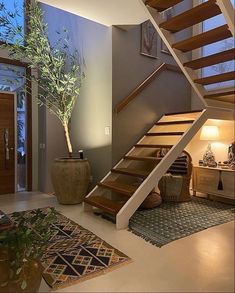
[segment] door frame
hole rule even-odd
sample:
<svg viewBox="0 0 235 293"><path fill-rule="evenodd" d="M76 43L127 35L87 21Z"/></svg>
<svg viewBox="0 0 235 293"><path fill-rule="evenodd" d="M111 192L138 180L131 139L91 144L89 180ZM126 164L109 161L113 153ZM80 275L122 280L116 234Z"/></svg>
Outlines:
<svg viewBox="0 0 235 293"><path fill-rule="evenodd" d="M26 81L26 88L27 86L28 90L26 93L26 139L27 147L26 166L26 191L32 191L32 82L30 81ZM26 75L29 76L31 75L31 70L28 66L28 64L23 62L5 58L1 57L0 58L0 63L22 67L24 67L26 71ZM15 107L17 107L17 104L15 100ZM17 164L15 164L15 168L17 168ZM10 92L6 92L7 94L12 93ZM16 151L17 153L17 149L15 147ZM15 180L17 181L17 176ZM14 92L11 94L15 94ZM16 120L16 116L15 114L15 118ZM15 174L17 175L17 171ZM16 158L17 160L17 155Z"/></svg>

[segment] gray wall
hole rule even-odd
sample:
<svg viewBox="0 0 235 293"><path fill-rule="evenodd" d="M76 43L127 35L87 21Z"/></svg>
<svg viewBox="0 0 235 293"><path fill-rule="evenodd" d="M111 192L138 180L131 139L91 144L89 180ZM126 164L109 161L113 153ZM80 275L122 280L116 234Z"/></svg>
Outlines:
<svg viewBox="0 0 235 293"><path fill-rule="evenodd" d="M113 115L112 156L114 164L136 143L161 115L167 112L185 111L190 110L191 104L191 90L189 85L183 74L173 72L169 71L165 71L136 98L136 99L117 115ZM125 31L117 27L113 27L113 110L118 103L135 89L151 73L163 62L175 64L173 57L167 54L161 52L161 43L159 38L158 43L158 59L154 59L140 54L141 26L136 26L127 31Z"/></svg>
<svg viewBox="0 0 235 293"><path fill-rule="evenodd" d="M45 13L45 22L48 23L50 40L53 41L55 35L55 31L64 27L68 29L70 33L70 44L71 48L77 48L86 63L85 72L86 77L72 117L72 138L75 156L79 149L84 149L85 156L88 158L92 168L93 184L102 178L111 167L111 135L105 135L105 127L111 127L112 115L112 53L111 28L106 27L80 17L47 5L41 5ZM39 149L40 158L44 158L44 162L40 162L40 189L45 192L49 192L53 191L50 180L50 169L53 162L54 158L67 156L63 130L60 124L56 118L48 113L44 114L41 111L40 115L41 119L46 119L46 133L39 138L46 141L39 141L39 145L45 142L45 149ZM45 126L41 123L39 127L39 134Z"/></svg>
<svg viewBox="0 0 235 293"><path fill-rule="evenodd" d="M190 86L182 74L164 71L158 79L142 92L130 106L118 115L113 114L113 110L117 103L125 97L153 71L157 66L163 62L175 64L173 57L167 54L161 53L161 44L158 40L158 59L153 59L140 54L141 26L134 26L129 32L116 27L109 28L52 7L46 5L42 5L45 15L45 20L48 24L50 37L52 41L56 30L63 27L69 28L71 47L77 48L86 62L85 72L86 76L82 89L73 114L72 123L72 138L75 154L79 149L83 149L91 164L93 181L92 186L104 176L108 171L151 126L165 112L190 110ZM39 135L40 139L39 143L45 143L45 149L39 149L39 156L42 160L39 171L41 177L40 182L41 190L49 192L53 190L50 181L50 168L54 158L67 155L62 128L56 118L46 113L41 112L38 119L46 119L46 124L40 126L46 129L44 134ZM110 130L110 134L104 133L107 126ZM185 36L191 33L186 31Z"/></svg>

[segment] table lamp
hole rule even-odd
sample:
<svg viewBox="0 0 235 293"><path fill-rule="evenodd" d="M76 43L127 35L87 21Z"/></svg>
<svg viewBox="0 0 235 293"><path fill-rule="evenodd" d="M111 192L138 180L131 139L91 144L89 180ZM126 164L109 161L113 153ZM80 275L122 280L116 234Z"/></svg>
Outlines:
<svg viewBox="0 0 235 293"><path fill-rule="evenodd" d="M219 139L219 130L217 126L203 126L202 129L200 137L200 140L208 141L208 145L206 150L203 156L203 164L204 166L208 166L215 167L216 165L215 156L211 148L211 141L215 141Z"/></svg>

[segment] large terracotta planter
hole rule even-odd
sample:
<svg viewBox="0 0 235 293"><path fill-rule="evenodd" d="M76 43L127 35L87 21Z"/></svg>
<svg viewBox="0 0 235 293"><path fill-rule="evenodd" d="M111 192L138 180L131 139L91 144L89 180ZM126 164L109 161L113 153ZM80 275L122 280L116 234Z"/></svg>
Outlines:
<svg viewBox="0 0 235 293"><path fill-rule="evenodd" d="M40 262L35 260L30 260L26 263L25 264L21 273L12 279L10 276L11 276L10 262L11 260L9 259L7 251L0 249L0 285L1 283L0 289L0 293L11 293L34 292L38 292L41 283L43 270L42 266ZM21 289L22 279L26 280L27 286L25 289Z"/></svg>
<svg viewBox="0 0 235 293"><path fill-rule="evenodd" d="M59 159L55 159L51 172L52 183L54 188L55 193L60 204L78 204L82 202L86 196L90 179L90 168L89 163L87 159L67 158L61 158Z"/></svg>

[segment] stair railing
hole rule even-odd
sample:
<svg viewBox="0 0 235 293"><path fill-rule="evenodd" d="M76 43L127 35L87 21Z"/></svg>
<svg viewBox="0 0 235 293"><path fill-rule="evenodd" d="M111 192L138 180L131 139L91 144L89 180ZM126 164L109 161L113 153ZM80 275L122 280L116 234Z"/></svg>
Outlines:
<svg viewBox="0 0 235 293"><path fill-rule="evenodd" d="M170 70L175 72L182 73L182 72L178 66L165 63L162 63L161 65L157 67L157 69L152 72L141 84L137 87L126 97L120 102L117 105L114 110L114 112L118 114L120 112L125 108L149 85L153 82L153 80L163 72L166 70Z"/></svg>

